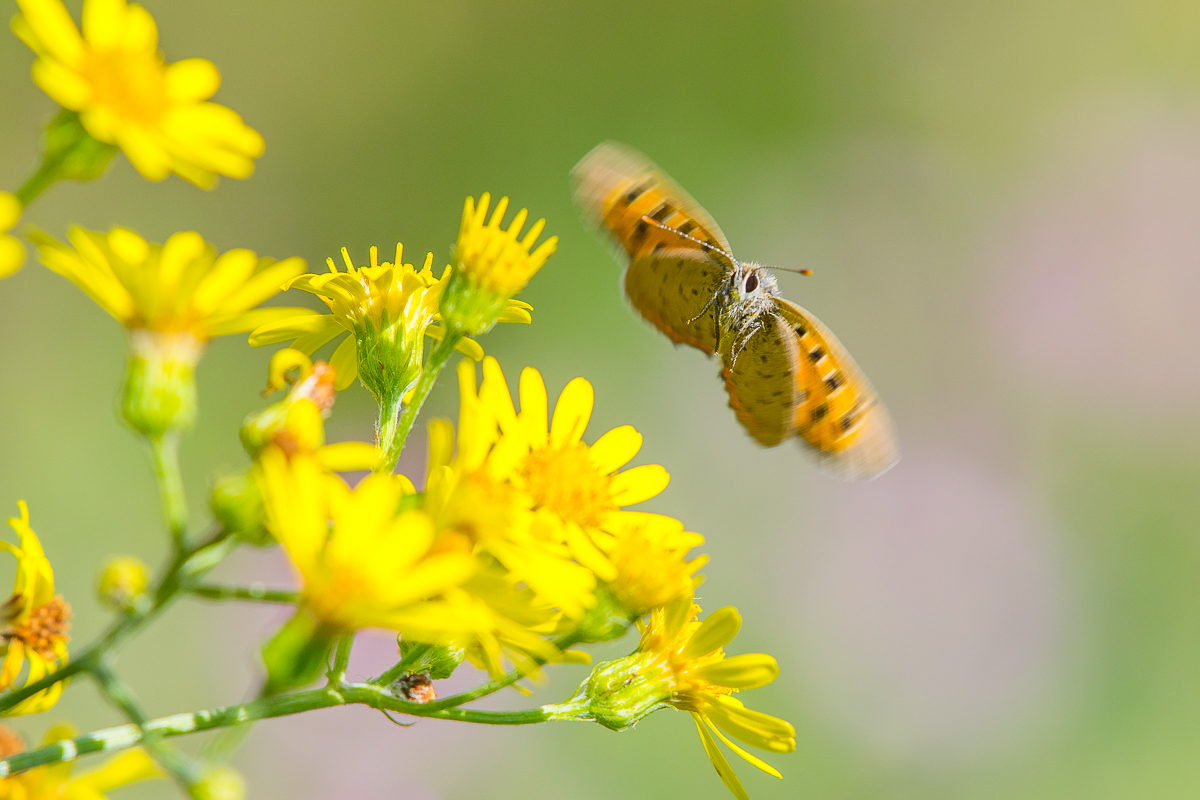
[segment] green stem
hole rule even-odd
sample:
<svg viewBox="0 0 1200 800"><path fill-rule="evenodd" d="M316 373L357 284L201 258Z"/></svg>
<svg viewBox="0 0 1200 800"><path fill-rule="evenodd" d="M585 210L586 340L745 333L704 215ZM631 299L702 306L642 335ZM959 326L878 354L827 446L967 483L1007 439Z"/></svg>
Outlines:
<svg viewBox="0 0 1200 800"><path fill-rule="evenodd" d="M494 693L510 685L527 676L528 672L517 669L513 669L503 676L469 690L445 697L425 704L426 708L437 710L455 707ZM561 650L566 649L582 640L582 635L577 631L558 638L553 644ZM544 663L541 659L533 659L540 665Z"/></svg>
<svg viewBox="0 0 1200 800"><path fill-rule="evenodd" d="M337 687L326 687L265 698L242 704L189 713L178 714L147 721L142 725L125 725L105 729L0 760L0 778L41 765L72 760L79 755L125 749L142 743L146 734L165 738L340 705L355 704L422 717L437 718L482 724L505 725L521 725L538 723L550 720L550 714L543 708L506 712L456 708L441 710L395 697L380 687L368 684L347 684Z"/></svg>
<svg viewBox="0 0 1200 800"><path fill-rule="evenodd" d="M212 600L244 600L271 603L279 603L293 605L299 603L302 595L298 592L286 590L268 589L258 584L252 584L248 587L231 586L219 584L206 583L188 587L186 591L199 597Z"/></svg>
<svg viewBox="0 0 1200 800"><path fill-rule="evenodd" d="M123 615L113 623L104 634L84 651L54 672L21 688L0 694L0 714L40 691L85 670L92 670L102 657L115 649L123 640L149 623L171 604L181 591L200 579L239 545L237 539L221 530L208 541L188 552L178 555L152 594L153 600L145 611Z"/></svg>
<svg viewBox="0 0 1200 800"><path fill-rule="evenodd" d="M69 152L63 151L55 157L45 159L36 171L15 194L23 206L27 206L61 177L59 171Z"/></svg>
<svg viewBox="0 0 1200 800"><path fill-rule="evenodd" d="M435 348L421 374L411 400L403 409L394 425L391 421L398 407L385 409L381 404L380 410L381 418L379 448L385 457L376 472L390 473L394 470L409 433L422 406L442 369L463 337L461 333L447 331L443 339Z"/></svg>
<svg viewBox="0 0 1200 800"><path fill-rule="evenodd" d="M400 661L376 678L371 680L369 684L386 687L398 678L411 670L428 651L433 648L430 644L416 644Z"/></svg>
<svg viewBox="0 0 1200 800"><path fill-rule="evenodd" d="M332 664L327 674L327 680L333 686L339 686L344 684L354 639L354 633L350 632L339 636Z"/></svg>
<svg viewBox="0 0 1200 800"><path fill-rule="evenodd" d="M102 692L139 730L144 745L155 759L179 784L190 792L201 779L201 771L182 753L172 745L161 741L162 735L156 731L146 731L144 727L148 720L132 691L113 671L107 657L101 657L91 671Z"/></svg>
<svg viewBox="0 0 1200 800"><path fill-rule="evenodd" d="M186 541L188 518L186 499L178 457L179 436L177 432L169 432L158 438L149 439L154 465L155 475L159 490L164 513L174 544L176 553L184 553L187 545Z"/></svg>

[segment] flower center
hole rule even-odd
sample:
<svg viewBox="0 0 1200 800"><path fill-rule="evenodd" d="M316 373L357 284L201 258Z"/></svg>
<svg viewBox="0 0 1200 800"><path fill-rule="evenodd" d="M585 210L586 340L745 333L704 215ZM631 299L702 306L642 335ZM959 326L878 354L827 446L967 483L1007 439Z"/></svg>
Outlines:
<svg viewBox="0 0 1200 800"><path fill-rule="evenodd" d="M156 124L168 105L165 83L165 67L158 55L147 52L112 49L108 50L89 50L86 54L81 71L92 88L94 101L113 110L119 117L149 125Z"/></svg>
<svg viewBox="0 0 1200 800"><path fill-rule="evenodd" d="M44 605L32 609L29 619L23 624L13 625L9 627L5 634L7 638L20 640L25 646L48 660L56 658L55 645L67 640L66 632L70 627L71 609L62 596L58 595Z"/></svg>
<svg viewBox="0 0 1200 800"><path fill-rule="evenodd" d="M598 472L588 456L588 447L579 443L563 448L546 448L532 451L526 458L524 466L527 490L538 507L551 510L565 520L575 521L582 526L597 527L606 513L617 508L611 498L610 479Z"/></svg>

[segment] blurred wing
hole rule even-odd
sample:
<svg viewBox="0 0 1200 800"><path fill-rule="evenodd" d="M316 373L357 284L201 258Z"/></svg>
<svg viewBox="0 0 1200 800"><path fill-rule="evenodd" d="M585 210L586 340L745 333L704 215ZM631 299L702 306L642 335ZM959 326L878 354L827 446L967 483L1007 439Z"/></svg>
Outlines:
<svg viewBox="0 0 1200 800"><path fill-rule="evenodd" d="M800 355L796 334L783 318L774 314L764 314L757 329L741 342L737 336L728 337L730 350L722 350L724 365L722 372L730 398L730 404L742 425L763 446L775 446L794 433L794 410L801 394L793 372Z"/></svg>
<svg viewBox="0 0 1200 800"><path fill-rule="evenodd" d="M805 309L782 298L775 298L776 305L798 349L797 389L794 422L796 433L817 452L821 469L836 477L853 480L871 480L895 464L900 456L891 417L869 382L831 331Z"/></svg>
<svg viewBox="0 0 1200 800"><path fill-rule="evenodd" d="M706 250L700 243L647 223L642 217L649 216L661 224L707 244L727 255L732 268L732 256L728 242L716 223L701 206L642 154L626 146L613 142L605 142L594 148L570 171L575 200L586 221L608 231L630 260L663 247Z"/></svg>
<svg viewBox="0 0 1200 800"><path fill-rule="evenodd" d="M716 309L715 294L728 273L727 269L703 250L672 248L633 258L625 274L625 288L628 298L639 313L673 341L693 346L710 355L714 353L717 342Z"/></svg>

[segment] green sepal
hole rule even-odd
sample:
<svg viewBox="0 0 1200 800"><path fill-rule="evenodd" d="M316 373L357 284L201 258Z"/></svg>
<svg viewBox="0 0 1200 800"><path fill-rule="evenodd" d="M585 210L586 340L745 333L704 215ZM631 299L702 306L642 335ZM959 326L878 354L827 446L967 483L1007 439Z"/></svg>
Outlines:
<svg viewBox="0 0 1200 800"><path fill-rule="evenodd" d="M221 475L214 478L210 496L210 508L214 517L224 529L248 544L262 548L272 547L276 542L264 526L264 512L260 490L252 473L248 469L241 472Z"/></svg>
<svg viewBox="0 0 1200 800"><path fill-rule="evenodd" d="M596 591L597 604L587 611L579 623L576 632L580 642L587 643L610 641L618 639L625 635L632 623L634 616L618 602L612 593L605 586L599 586Z"/></svg>
<svg viewBox="0 0 1200 800"><path fill-rule="evenodd" d="M52 165L56 178L87 181L100 177L118 150L117 146L101 142L90 135L83 126L76 112L64 110L47 125L44 143L44 165Z"/></svg>
<svg viewBox="0 0 1200 800"><path fill-rule="evenodd" d="M301 608L274 636L263 645L262 653L267 672L267 683L263 694L272 695L311 683L325 673L331 652L339 635L338 631L322 626L307 609Z"/></svg>
<svg viewBox="0 0 1200 800"><path fill-rule="evenodd" d="M434 680L442 680L450 677L458 666L465 659L466 652L464 648L438 646L405 640L401 640L399 646L401 659L406 660L413 651L419 648L424 648L423 652L414 660L411 667L408 671L414 673L424 673Z"/></svg>

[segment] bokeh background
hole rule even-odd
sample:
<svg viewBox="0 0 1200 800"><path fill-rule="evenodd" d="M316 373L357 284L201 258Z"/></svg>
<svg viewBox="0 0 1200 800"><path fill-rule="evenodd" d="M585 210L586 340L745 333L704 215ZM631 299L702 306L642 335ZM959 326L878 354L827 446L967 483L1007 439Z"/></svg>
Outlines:
<svg viewBox="0 0 1200 800"><path fill-rule="evenodd" d="M775 653L783 675L747 701L797 725L797 753L775 758L785 782L737 767L754 798L1192 798L1200 795L1200 43L1200 5L1178 0L1098 0L707 2L316 2L308 0L149 1L167 58L211 57L225 78L218 97L263 133L269 146L254 178L205 192L176 179L150 185L121 156L99 182L55 186L26 219L61 236L69 224L130 226L157 240L193 228L218 245L306 259L315 271L344 244L361 260L371 244L447 257L465 195L491 190L545 217L561 248L523 296L536 307L534 326L502 326L482 341L513 377L526 364L542 369L553 393L578 374L593 381L598 399L589 437L628 422L646 435L640 462L665 464L672 486L645 507L678 516L708 537L704 606L738 605L747 621L734 649ZM795 446L759 450L729 413L713 360L673 346L629 311L618 287L619 267L573 212L565 174L590 147L609 137L634 144L670 172L719 219L740 258L814 270L812 279L781 273L782 292L820 314L853 352L894 412L905 457L896 469L869 485L846 485L824 478ZM76 642L88 641L107 619L90 598L97 564L111 553L136 553L154 564L166 553L148 459L112 411L125 351L122 331L74 287L33 262L0 287L0 508L9 514L24 497L76 617ZM490 729L429 721L399 729L376 713L352 707L259 724L235 759L255 798L724 798L687 716L663 711L620 735L587 724ZM123 653L120 664L154 715L241 701L257 686L257 646L281 619L281 610L186 600ZM260 400L268 355L233 337L215 342L200 367L202 419L182 450L195 523L205 522L206 485L214 469L242 464L236 425ZM39 130L55 109L27 78L32 56L14 36L0 35L0 186L14 189L35 166ZM359 385L342 395L328 429L332 440L372 436L373 401ZM218 578L286 585L290 573L276 552L244 552L222 567ZM119 720L82 680L50 714L89 729ZM391 662L390 637L363 633L350 672L363 678ZM512 694L494 701L505 708L564 698L586 670L563 666L531 701ZM436 390L426 414L455 414L452 380ZM416 435L401 466L419 481L425 443ZM116 796L169 796L170 786L149 784ZM35 740L43 719L17 722Z"/></svg>

